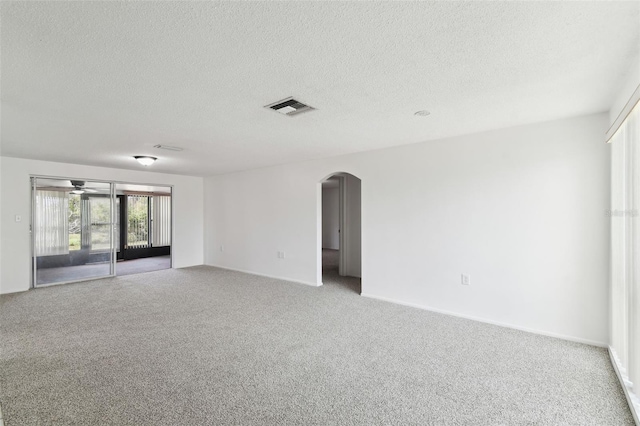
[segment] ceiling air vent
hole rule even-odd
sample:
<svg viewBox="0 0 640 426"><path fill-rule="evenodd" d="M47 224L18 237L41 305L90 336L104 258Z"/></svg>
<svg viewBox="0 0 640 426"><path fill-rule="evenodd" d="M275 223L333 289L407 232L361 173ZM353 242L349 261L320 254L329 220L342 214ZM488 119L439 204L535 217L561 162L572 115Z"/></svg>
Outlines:
<svg viewBox="0 0 640 426"><path fill-rule="evenodd" d="M154 145L154 148L161 149L163 149L173 151L183 151L183 148L165 145L157 144L159 145Z"/></svg>
<svg viewBox="0 0 640 426"><path fill-rule="evenodd" d="M305 112L310 111L315 109L291 97L265 106L265 108L269 108L281 114L291 116L299 114Z"/></svg>

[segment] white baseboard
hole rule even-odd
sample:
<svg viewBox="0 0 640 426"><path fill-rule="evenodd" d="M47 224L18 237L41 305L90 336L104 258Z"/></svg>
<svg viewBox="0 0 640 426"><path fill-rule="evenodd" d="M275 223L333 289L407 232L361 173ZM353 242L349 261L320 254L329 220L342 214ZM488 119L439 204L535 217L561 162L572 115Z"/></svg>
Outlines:
<svg viewBox="0 0 640 426"><path fill-rule="evenodd" d="M20 293L25 292L30 290L30 288L24 288L26 289L21 289L13 290L6 292L4 292L0 290L0 295L4 295Z"/></svg>
<svg viewBox="0 0 640 426"><path fill-rule="evenodd" d="M211 266L217 268L238 272L270 278L285 281L316 287L322 286L322 283L319 284L310 282L283 277L259 273L253 271L240 269L221 266L216 265L212 264L206 264L206 266Z"/></svg>
<svg viewBox="0 0 640 426"><path fill-rule="evenodd" d="M362 293L361 296L392 303L415 308L462 318L490 324L513 329L551 337L558 338L570 341L587 344L594 346L607 348L609 344L602 342L594 341L577 337L564 335L550 332L527 328L483 318L462 314L423 305L375 295Z"/></svg>
<svg viewBox="0 0 640 426"><path fill-rule="evenodd" d="M636 425L640 425L639 415L640 413L640 401L636 395L632 392L632 384L629 380L624 369L621 365L614 349L609 345L608 350L612 364L622 387Z"/></svg>

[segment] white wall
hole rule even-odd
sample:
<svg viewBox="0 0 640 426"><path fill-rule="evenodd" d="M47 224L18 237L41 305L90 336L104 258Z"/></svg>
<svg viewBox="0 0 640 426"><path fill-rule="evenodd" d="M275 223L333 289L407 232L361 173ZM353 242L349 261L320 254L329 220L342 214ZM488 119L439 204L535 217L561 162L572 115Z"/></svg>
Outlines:
<svg viewBox="0 0 640 426"><path fill-rule="evenodd" d="M346 266L344 271L345 275L355 277L361 277L361 181L356 177L348 174L344 176L344 187L345 197L344 201L345 207L345 236Z"/></svg>
<svg viewBox="0 0 640 426"><path fill-rule="evenodd" d="M335 187L330 188L322 188L322 247L324 248L338 250L339 248L339 188Z"/></svg>
<svg viewBox="0 0 640 426"><path fill-rule="evenodd" d="M0 294L27 290L30 285L30 236L29 232L31 203L30 175L111 180L144 184L173 185L173 205L174 237L172 243L173 266L177 268L203 264L203 178L196 177L86 166L3 157L0 157L1 184L0 195L2 200L0 221L2 234L0 268ZM21 222L15 223L15 215L23 216Z"/></svg>
<svg viewBox="0 0 640 426"><path fill-rule="evenodd" d="M205 178L205 263L273 276L314 285L319 284L321 179L335 172L349 172L362 179L362 292L366 295L577 340L603 344L608 341L608 300L609 224L604 211L609 207L609 147L602 142L609 118L603 113L399 147ZM472 275L469 287L460 285L461 272ZM286 259L277 259L277 250L287 251Z"/></svg>
<svg viewBox="0 0 640 426"><path fill-rule="evenodd" d="M623 71L619 90L615 95L609 114L609 124L613 123L621 112L633 94L636 89L640 84L640 53L636 53L636 57L632 60L632 64L626 72ZM640 47L637 48L640 52Z"/></svg>

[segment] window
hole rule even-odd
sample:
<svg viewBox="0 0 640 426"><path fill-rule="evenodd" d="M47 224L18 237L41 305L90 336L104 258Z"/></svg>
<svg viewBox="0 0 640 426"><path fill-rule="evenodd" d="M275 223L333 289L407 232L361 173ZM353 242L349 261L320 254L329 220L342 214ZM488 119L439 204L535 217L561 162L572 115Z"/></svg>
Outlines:
<svg viewBox="0 0 640 426"><path fill-rule="evenodd" d="M35 191L35 204L36 214L39 219L35 224L34 234L35 232L35 252L36 256L45 256L67 254L69 251L69 223L68 219L69 209L69 200L66 192L58 190L43 190L39 189Z"/></svg>
<svg viewBox="0 0 640 426"><path fill-rule="evenodd" d="M612 147L612 178L611 209L609 213L611 220L611 251L610 320L611 330L610 349L617 368L624 381L626 389L631 398L636 413L640 413L640 347L640 219L639 215L640 203L640 104L637 104L611 139Z"/></svg>

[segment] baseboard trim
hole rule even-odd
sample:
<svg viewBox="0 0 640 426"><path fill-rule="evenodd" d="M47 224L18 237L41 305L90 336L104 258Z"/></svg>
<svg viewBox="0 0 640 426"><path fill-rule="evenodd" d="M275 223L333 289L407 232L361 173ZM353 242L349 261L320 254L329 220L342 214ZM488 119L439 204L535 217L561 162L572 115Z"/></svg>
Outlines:
<svg viewBox="0 0 640 426"><path fill-rule="evenodd" d="M243 269L233 268L211 264L207 264L205 265L217 268L231 271L238 272L270 278L300 284L302 284L314 287L318 287L322 285L322 283L319 284L310 282L283 277L265 274Z"/></svg>
<svg viewBox="0 0 640 426"><path fill-rule="evenodd" d="M440 309L418 304L381 296L366 293L362 293L361 296L369 298L406 306L433 312L462 318L494 325L518 330L551 337L558 338L574 342L581 343L604 348L608 347L607 343L601 342L565 335L528 328L483 318Z"/></svg>
<svg viewBox="0 0 640 426"><path fill-rule="evenodd" d="M6 295L20 293L26 292L32 289L28 288L25 288L27 289L12 290L7 292L0 291L0 295Z"/></svg>
<svg viewBox="0 0 640 426"><path fill-rule="evenodd" d="M623 390L636 425L640 425L640 421L639 417L640 411L640 401L636 395L632 391L632 385L629 381L623 368L620 364L615 350L610 346L608 346L608 350L611 362L617 377Z"/></svg>

